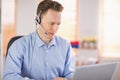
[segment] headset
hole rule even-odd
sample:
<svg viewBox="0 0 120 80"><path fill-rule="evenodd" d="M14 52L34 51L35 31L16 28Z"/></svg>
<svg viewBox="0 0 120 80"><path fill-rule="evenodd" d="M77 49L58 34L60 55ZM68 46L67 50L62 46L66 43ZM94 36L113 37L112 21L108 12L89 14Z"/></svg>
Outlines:
<svg viewBox="0 0 120 80"><path fill-rule="evenodd" d="M36 17L35 20L36 26L39 25L39 26L42 30L43 33L47 35L48 35L48 32L40 25L41 21L41 17L42 9Z"/></svg>
<svg viewBox="0 0 120 80"><path fill-rule="evenodd" d="M42 11L41 10L37 16L36 15L35 21L36 25L41 23L41 15Z"/></svg>

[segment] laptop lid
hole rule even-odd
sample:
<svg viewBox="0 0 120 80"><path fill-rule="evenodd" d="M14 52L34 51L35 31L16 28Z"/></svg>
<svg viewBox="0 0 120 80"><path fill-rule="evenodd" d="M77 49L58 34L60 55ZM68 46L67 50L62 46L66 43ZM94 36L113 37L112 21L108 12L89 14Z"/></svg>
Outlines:
<svg viewBox="0 0 120 80"><path fill-rule="evenodd" d="M112 80L120 80L120 61L118 61L118 63L114 73L113 76Z"/></svg>
<svg viewBox="0 0 120 80"><path fill-rule="evenodd" d="M73 76L73 80L112 80L112 77L116 68L117 64L117 62L108 62L106 63L94 64L94 65L80 66L76 67L75 72Z"/></svg>

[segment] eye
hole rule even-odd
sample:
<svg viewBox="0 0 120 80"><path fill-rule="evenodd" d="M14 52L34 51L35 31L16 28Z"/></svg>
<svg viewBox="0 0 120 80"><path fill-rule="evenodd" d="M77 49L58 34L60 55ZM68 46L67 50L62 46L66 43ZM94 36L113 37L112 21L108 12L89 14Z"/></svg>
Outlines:
<svg viewBox="0 0 120 80"><path fill-rule="evenodd" d="M60 23L56 24L58 25L62 24Z"/></svg>
<svg viewBox="0 0 120 80"><path fill-rule="evenodd" d="M56 23L50 23L51 26L52 24L52 26L56 24ZM57 24L59 27L60 23L57 23Z"/></svg>
<svg viewBox="0 0 120 80"><path fill-rule="evenodd" d="M54 25L54 23L50 23L50 25Z"/></svg>

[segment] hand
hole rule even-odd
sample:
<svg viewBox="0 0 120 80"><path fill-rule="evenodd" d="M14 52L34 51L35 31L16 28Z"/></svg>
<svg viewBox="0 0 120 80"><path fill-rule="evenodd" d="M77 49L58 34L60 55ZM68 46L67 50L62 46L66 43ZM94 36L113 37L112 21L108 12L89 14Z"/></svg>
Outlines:
<svg viewBox="0 0 120 80"><path fill-rule="evenodd" d="M54 80L68 80L66 78L58 77L56 78L52 79Z"/></svg>

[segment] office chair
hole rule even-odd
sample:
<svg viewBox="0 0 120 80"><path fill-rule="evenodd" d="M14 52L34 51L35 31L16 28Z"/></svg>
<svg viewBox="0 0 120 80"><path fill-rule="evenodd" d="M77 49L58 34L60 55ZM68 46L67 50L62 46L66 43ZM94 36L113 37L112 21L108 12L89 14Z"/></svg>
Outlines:
<svg viewBox="0 0 120 80"><path fill-rule="evenodd" d="M7 57L9 47L13 44L14 41L24 36L15 36L13 37L12 37L8 43L7 47L6 56L4 57Z"/></svg>

